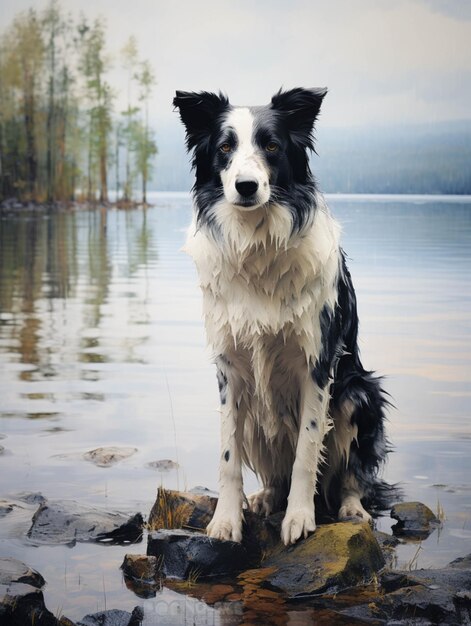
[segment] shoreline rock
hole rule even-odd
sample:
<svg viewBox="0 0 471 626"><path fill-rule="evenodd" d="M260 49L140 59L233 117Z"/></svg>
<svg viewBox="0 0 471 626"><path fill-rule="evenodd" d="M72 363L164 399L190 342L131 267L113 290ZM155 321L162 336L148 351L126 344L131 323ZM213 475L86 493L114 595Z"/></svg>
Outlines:
<svg viewBox="0 0 471 626"><path fill-rule="evenodd" d="M383 565L399 540L394 536L372 530L367 524L350 522L320 524L314 534L287 548L280 543L279 534L282 513L265 518L245 511L244 540L242 544L211 539L199 529L184 527L190 521L202 527L212 514L217 499L203 490L196 493L165 492L160 489L153 510L153 525L179 519L180 528L151 530L148 536L148 555L127 554L122 565L125 586L141 598L156 597L165 586L165 593L173 593L181 606L187 606L190 597L195 606L209 606L215 614L237 616L246 623L286 623L302 614L308 619L318 620L325 619L337 624L383 624L406 625L445 624L471 624L471 554L456 559L443 568L408 571L389 569ZM139 626L146 618L141 607L136 607L132 613L114 609L86 615L81 621L73 622L65 617L57 618L46 608L42 591L45 582L40 573L13 559L0 557L0 625L21 626L32 623L36 626ZM21 494L25 501L40 504L30 528L44 528L45 535L53 528L54 541L71 545L77 541L122 541L122 528L114 516L136 521L131 525L142 534L142 516L129 517L122 514L99 512L91 508L72 502L49 502L39 494ZM425 523L435 526L435 519L425 510ZM420 503L407 503L420 512L427 508ZM111 514L111 519L100 518L101 513Z"/></svg>
<svg viewBox="0 0 471 626"><path fill-rule="evenodd" d="M33 517L31 526L27 534L29 541L39 545L73 545L77 542L102 542L122 544L139 542L142 538L142 530L144 522L141 513L130 516L123 513L104 511L83 505L73 501L46 501L40 505Z"/></svg>
<svg viewBox="0 0 471 626"><path fill-rule="evenodd" d="M393 506L390 513L391 517L397 520L397 524L391 527L395 536L419 540L426 539L441 524L439 519L434 514L429 507L419 502L403 502Z"/></svg>

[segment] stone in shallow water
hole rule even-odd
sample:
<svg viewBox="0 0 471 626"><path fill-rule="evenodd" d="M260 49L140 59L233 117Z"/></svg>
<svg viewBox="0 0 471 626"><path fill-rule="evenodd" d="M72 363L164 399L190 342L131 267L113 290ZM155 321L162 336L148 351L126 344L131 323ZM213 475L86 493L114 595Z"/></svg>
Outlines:
<svg viewBox="0 0 471 626"><path fill-rule="evenodd" d="M45 607L43 594L41 590L45 583L44 578L37 572L24 563L13 558L1 557L0 562L0 625L5 626L20 626L34 624L38 626L57 626L57 620Z"/></svg>
<svg viewBox="0 0 471 626"><path fill-rule="evenodd" d="M211 496L195 494L188 492L180 492L159 488L157 494L156 500L149 515L148 525L151 530L170 529L175 529L185 527L192 529L204 530L212 518L217 502L217 498Z"/></svg>
<svg viewBox="0 0 471 626"><path fill-rule="evenodd" d="M13 583L23 583L39 589L44 586L45 581L41 574L24 563L13 558L7 557L0 557L0 585L9 585Z"/></svg>
<svg viewBox="0 0 471 626"><path fill-rule="evenodd" d="M153 581L159 573L159 559L155 556L128 554L126 554L123 561L121 568L126 576L133 578L140 581Z"/></svg>
<svg viewBox="0 0 471 626"><path fill-rule="evenodd" d="M296 598L338 590L370 581L374 573L384 566L384 558L378 543L369 525L364 523L344 522L318 526L314 534L289 548L280 547L263 562L263 566L272 570L265 578L264 583L284 591L289 597Z"/></svg>
<svg viewBox="0 0 471 626"><path fill-rule="evenodd" d="M56 545L61 544L73 545L77 542L95 542L126 543L139 541L142 536L143 517L139 512L131 517L123 513L105 511L79 504L73 501L47 501L41 505L34 515L31 527L28 532L29 539L36 544Z"/></svg>
<svg viewBox="0 0 471 626"><path fill-rule="evenodd" d="M76 626L138 626L141 624L144 614L140 607L136 607L133 611L132 614L126 611L114 609L87 615L78 622Z"/></svg>
<svg viewBox="0 0 471 626"><path fill-rule="evenodd" d="M179 464L172 460L168 459L159 460L150 462L145 465L150 469L156 470L160 472L167 472L179 468Z"/></svg>
<svg viewBox="0 0 471 626"><path fill-rule="evenodd" d="M137 448L131 447L111 447L102 447L86 452L83 456L86 460L91 462L100 467L109 467L133 455L138 451Z"/></svg>
<svg viewBox="0 0 471 626"><path fill-rule="evenodd" d="M425 505L419 502L407 502L397 504L392 508L390 515L399 522L392 527L392 529L395 535L403 537L408 537L412 539L426 539L440 524L440 522L433 512Z"/></svg>
<svg viewBox="0 0 471 626"><path fill-rule="evenodd" d="M251 560L244 546L238 543L213 539L202 533L179 529L149 532L147 554L157 557L161 563L162 576L181 579L192 579L221 576L237 573L250 566Z"/></svg>
<svg viewBox="0 0 471 626"><path fill-rule="evenodd" d="M387 570L380 577L380 593L369 603L343 609L342 614L365 619L383 619L382 623L403 625L416 624L439 624L444 625L471 624L471 554L452 562L444 568L436 569L423 569L411 571Z"/></svg>

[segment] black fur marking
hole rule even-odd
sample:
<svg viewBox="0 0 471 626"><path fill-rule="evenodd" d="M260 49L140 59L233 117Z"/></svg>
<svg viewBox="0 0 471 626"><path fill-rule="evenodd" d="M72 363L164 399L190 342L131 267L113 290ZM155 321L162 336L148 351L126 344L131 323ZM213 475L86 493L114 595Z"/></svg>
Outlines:
<svg viewBox="0 0 471 626"><path fill-rule="evenodd" d="M222 371L218 369L217 374L218 385L221 405L225 405L227 400L227 385L228 383L227 378Z"/></svg>
<svg viewBox="0 0 471 626"><path fill-rule="evenodd" d="M224 458L226 462L228 462L230 457L230 453L229 450L226 450L225 455L224 453Z"/></svg>
<svg viewBox="0 0 471 626"><path fill-rule="evenodd" d="M390 449L384 430L385 409L390 403L385 392L381 387L381 378L375 376L373 372L365 370L361 362L357 340L358 336L358 320L356 298L350 274L346 265L345 254L341 250L341 265L339 273L337 304L333 313L330 308L325 308L321 313L322 345L321 354L313 372L313 379L321 386L328 384L330 373L334 374L330 389L331 399L329 411L332 415L340 411L345 402L349 401L353 406L351 421L358 429L357 441L352 442L347 469L340 471L328 495L338 493L342 480L342 472L350 473L355 476L364 495L365 504L382 509L388 508L394 499L400 498L400 490L378 479L378 472ZM339 506L340 502L336 502L334 506Z"/></svg>
<svg viewBox="0 0 471 626"><path fill-rule="evenodd" d="M312 372L312 376L317 385L322 389L326 388L331 378L332 373L335 368L337 354L341 349L341 317L337 311L338 306L337 304L335 315L330 306L326 304L321 311L320 316L321 338L321 352Z"/></svg>
<svg viewBox="0 0 471 626"><path fill-rule="evenodd" d="M312 420L311 420L310 424L313 429L316 429L317 427L317 425L316 421Z"/></svg>

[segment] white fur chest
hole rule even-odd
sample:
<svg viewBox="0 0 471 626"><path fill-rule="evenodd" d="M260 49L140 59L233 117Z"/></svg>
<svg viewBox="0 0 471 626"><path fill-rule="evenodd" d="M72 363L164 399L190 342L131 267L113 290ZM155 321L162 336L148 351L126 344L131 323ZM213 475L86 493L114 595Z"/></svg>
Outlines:
<svg viewBox="0 0 471 626"><path fill-rule="evenodd" d="M319 315L326 302L333 308L337 297L336 283L339 260L339 227L323 206L317 210L312 224L300 234L291 236L291 220L287 209L276 205L250 212L237 211L231 206L220 204L213 211L221 233L218 237L191 225L185 249L194 259L199 274L203 297L203 309L208 340L215 356L238 347L252 348L262 337L282 336L284 342L293 338L309 360L314 360L319 353L321 337Z"/></svg>

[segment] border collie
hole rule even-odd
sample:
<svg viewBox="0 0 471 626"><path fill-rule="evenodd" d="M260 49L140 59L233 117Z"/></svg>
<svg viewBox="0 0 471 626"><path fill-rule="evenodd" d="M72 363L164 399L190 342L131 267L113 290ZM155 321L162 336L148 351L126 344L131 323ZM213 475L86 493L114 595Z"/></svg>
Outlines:
<svg viewBox="0 0 471 626"><path fill-rule="evenodd" d="M340 228L330 213L309 168L309 151L314 150L313 128L327 90L297 88L275 94L267 107L234 107L223 94L177 91L174 101L186 130L187 149L192 151L196 180L193 190L195 213L185 248L193 258L200 276L206 330L217 368L222 417L219 501L207 531L211 537L241 542L244 503L242 463L254 470L263 488L247 498L250 509L266 515L286 507L280 535L287 546L316 529L314 497L317 492L341 520L352 518L372 521L366 509L387 487L377 476L388 451L384 430L386 399L378 378L362 367L357 342L358 323L355 293L339 240Z"/></svg>

